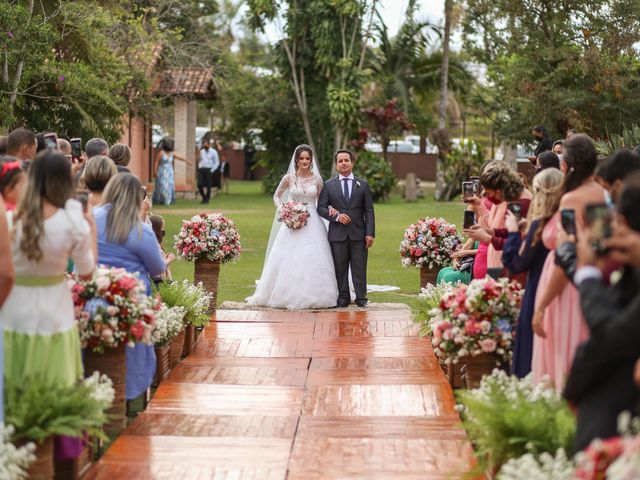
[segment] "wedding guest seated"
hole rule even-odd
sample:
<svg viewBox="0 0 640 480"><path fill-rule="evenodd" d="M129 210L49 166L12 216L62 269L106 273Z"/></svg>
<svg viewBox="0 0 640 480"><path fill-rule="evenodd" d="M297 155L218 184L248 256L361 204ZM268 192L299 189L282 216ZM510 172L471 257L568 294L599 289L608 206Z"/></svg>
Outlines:
<svg viewBox="0 0 640 480"><path fill-rule="evenodd" d="M150 215L149 220L159 245L164 256L167 267L164 273L159 276L153 277L153 279L156 284L166 280L172 280L172 277L169 265L177 258L174 254L165 250L163 246L163 240L166 234L165 229L165 222L162 216L158 215Z"/></svg>
<svg viewBox="0 0 640 480"><path fill-rule="evenodd" d="M27 177L22 168L21 163L16 157L5 155L0 158L0 194L4 200L7 211L14 211L18 202L21 193L25 185Z"/></svg>
<svg viewBox="0 0 640 480"><path fill-rule="evenodd" d="M117 173L116 164L108 157L100 155L91 158L87 162L79 180L78 188L82 190L89 190L89 206L92 208L102 204L102 200L103 192L111 178Z"/></svg>
<svg viewBox="0 0 640 480"><path fill-rule="evenodd" d="M611 239L597 240L592 230L578 237L578 248L577 269L573 277L580 294L582 310L590 332L590 338L578 347L563 393L564 397L577 407L578 416L575 447L577 451L585 449L595 437L605 439L617 435L617 418L622 411L629 411L634 415L638 414L639 391L634 381L634 367L640 356L640 272L640 214L637 207L640 202L640 174L634 174L625 182L617 208L618 214L613 223L613 235ZM614 286L606 287L603 281L602 269L607 261L617 261L624 265L622 277ZM600 242L602 249L594 250L594 242Z"/></svg>
<svg viewBox="0 0 640 480"><path fill-rule="evenodd" d="M436 284L447 283L454 284L458 282L468 284L471 280L474 261L478 248L477 242L469 238L460 250L452 254L453 266L442 268L438 273Z"/></svg>
<svg viewBox="0 0 640 480"><path fill-rule="evenodd" d="M101 205L93 209L98 233L98 253L99 263L112 267L123 268L129 272L136 273L145 285L147 294L151 294L150 276L160 276L166 269L165 260L151 227L141 221L141 213L143 197L140 181L130 173L117 173L109 182L103 193ZM133 347L126 347L126 399L131 400L143 394L151 384L155 373L156 360L153 346L138 343Z"/></svg>
<svg viewBox="0 0 640 480"><path fill-rule="evenodd" d="M109 151L108 157L111 158L117 167L118 172L129 172L131 171L127 168L130 162L131 158L131 150L129 146L125 144L120 143L112 145Z"/></svg>
<svg viewBox="0 0 640 480"><path fill-rule="evenodd" d="M518 274L527 273L526 286L518 319L511 370L512 374L522 378L530 373L533 348L533 331L531 325L531 321L534 311L537 288L545 261L549 251L545 246L542 240L542 232L557 210L562 192L563 175L558 169L550 168L537 174L533 180L533 196L527 220L522 221L529 223L524 241L520 233L521 227L516 216L511 211L507 212L506 227L509 232L509 236L504 247L502 259L504 265L512 276Z"/></svg>

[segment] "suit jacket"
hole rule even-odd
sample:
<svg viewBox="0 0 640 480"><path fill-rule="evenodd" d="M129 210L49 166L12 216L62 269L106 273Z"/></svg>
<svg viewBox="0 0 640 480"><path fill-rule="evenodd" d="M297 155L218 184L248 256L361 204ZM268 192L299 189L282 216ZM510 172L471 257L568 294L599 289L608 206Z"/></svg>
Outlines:
<svg viewBox="0 0 640 480"><path fill-rule="evenodd" d="M582 309L590 330L590 339L578 346L571 370L563 392L564 397L578 406L578 428L576 440L576 450L584 449L593 438L607 438L617 434L617 417L620 412L627 410L636 413L639 396L638 389L633 380L633 371L635 363L640 357L640 297L638 293L640 286L640 271L628 268L624 272L621 280L612 288L604 288L602 282L592 279L586 280L579 285Z"/></svg>
<svg viewBox="0 0 640 480"><path fill-rule="evenodd" d="M328 241L364 240L365 236L375 237L375 222L372 195L368 183L363 179L354 177L351 193L348 203L344 196L340 177L337 176L326 181L319 198L317 210L320 216L329 221ZM336 221L335 217L329 217L328 209L330 205L341 213L346 214L351 218L351 223L345 225Z"/></svg>

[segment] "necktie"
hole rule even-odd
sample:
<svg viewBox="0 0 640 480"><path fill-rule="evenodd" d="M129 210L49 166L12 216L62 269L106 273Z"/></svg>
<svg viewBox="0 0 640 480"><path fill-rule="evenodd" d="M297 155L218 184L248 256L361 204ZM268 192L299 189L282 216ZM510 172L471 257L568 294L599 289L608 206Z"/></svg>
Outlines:
<svg viewBox="0 0 640 480"><path fill-rule="evenodd" d="M343 178L343 191L344 197L346 201L349 201L349 188L348 183L349 179L347 178Z"/></svg>

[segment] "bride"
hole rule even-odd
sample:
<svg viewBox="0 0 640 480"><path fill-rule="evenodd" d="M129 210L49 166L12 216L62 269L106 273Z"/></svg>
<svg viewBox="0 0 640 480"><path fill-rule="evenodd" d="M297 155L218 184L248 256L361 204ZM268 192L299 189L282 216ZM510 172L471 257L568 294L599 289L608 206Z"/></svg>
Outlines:
<svg viewBox="0 0 640 480"><path fill-rule="evenodd" d="M307 203L307 209L310 214L307 225L297 230L290 229L283 223L274 222L263 271L254 295L246 299L248 305L293 309L326 308L335 306L338 294L334 266L327 236L327 230L323 220L316 212L316 205L323 183L311 148L307 145L299 145L295 150L287 173L282 179L273 197L275 205L279 208L286 201L295 201Z"/></svg>

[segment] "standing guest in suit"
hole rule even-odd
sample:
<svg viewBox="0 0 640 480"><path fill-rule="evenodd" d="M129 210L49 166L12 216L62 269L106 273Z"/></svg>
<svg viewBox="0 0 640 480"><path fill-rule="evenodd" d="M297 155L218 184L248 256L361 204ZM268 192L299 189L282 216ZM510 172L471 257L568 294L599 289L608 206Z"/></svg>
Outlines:
<svg viewBox="0 0 640 480"><path fill-rule="evenodd" d="M619 200L617 217L613 224L614 236L609 240L603 240L602 246L609 249L608 253L599 255L594 251L591 231L578 237L577 264L573 280L579 291L582 308L590 333L590 338L578 347L563 393L566 398L577 406L578 416L575 451L585 449L595 437L605 439L617 435L617 419L619 414L626 410L637 416L640 396L634 381L634 366L640 357L640 273L639 264L632 259L640 254L639 248L630 256L627 250L633 237L637 238L640 231L640 215L636 207L640 201L640 174L635 173L626 181ZM613 286L606 288L602 272L607 261L622 261L624 265L622 278Z"/></svg>
<svg viewBox="0 0 640 480"><path fill-rule="evenodd" d="M355 304L363 308L367 306L367 282L366 278L368 250L374 244L375 230L375 222L372 195L368 183L363 179L354 177L353 172L354 161L352 153L348 150L338 150L335 155L336 168L338 176L326 181L319 198L317 210L322 217L329 221L328 235L335 268L338 291L337 307L347 307L350 302L350 295L348 275L350 269L356 295Z"/></svg>

